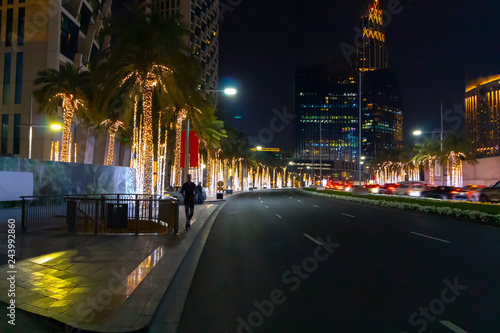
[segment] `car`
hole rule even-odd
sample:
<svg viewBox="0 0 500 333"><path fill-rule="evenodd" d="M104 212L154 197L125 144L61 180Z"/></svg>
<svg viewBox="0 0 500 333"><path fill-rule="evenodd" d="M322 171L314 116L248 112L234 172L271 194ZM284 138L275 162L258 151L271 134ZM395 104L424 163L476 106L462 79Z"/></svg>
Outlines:
<svg viewBox="0 0 500 333"><path fill-rule="evenodd" d="M435 186L430 188L423 191L420 196L426 198L433 198L438 199L451 200L455 199L456 195L460 194L463 190L459 188L450 186Z"/></svg>
<svg viewBox="0 0 500 333"><path fill-rule="evenodd" d="M181 204L184 203L184 198L182 194L180 193L181 187L177 186L176 187L170 188L164 193L164 195L177 198Z"/></svg>
<svg viewBox="0 0 500 333"><path fill-rule="evenodd" d="M367 184L369 185L365 185L368 189L371 194L378 194L380 189L380 185L374 184Z"/></svg>
<svg viewBox="0 0 500 333"><path fill-rule="evenodd" d="M466 200L476 202L480 201L481 190L486 186L482 185L468 185L463 187L461 192L455 196L455 199L460 200Z"/></svg>
<svg viewBox="0 0 500 333"><path fill-rule="evenodd" d="M399 185L394 191L395 196L396 195L404 195L416 197L419 197L426 187L424 183L423 182L415 181L405 181L398 183Z"/></svg>
<svg viewBox="0 0 500 333"><path fill-rule="evenodd" d="M379 194L394 194L395 190L399 187L399 184L395 183L387 183L380 187L379 192Z"/></svg>
<svg viewBox="0 0 500 333"><path fill-rule="evenodd" d="M345 190L345 184L341 181L336 181L330 180L326 183L328 184L324 187L327 189L339 190L341 191Z"/></svg>
<svg viewBox="0 0 500 333"><path fill-rule="evenodd" d="M496 184L491 187L484 188L481 190L480 197L480 201L483 202L500 202L500 182L499 180Z"/></svg>

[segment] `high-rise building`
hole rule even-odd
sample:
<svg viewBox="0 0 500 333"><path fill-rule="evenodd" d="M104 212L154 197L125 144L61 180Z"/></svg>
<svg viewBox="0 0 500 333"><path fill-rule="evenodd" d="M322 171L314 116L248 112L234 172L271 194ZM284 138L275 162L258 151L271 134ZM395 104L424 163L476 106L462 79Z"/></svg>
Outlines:
<svg viewBox="0 0 500 333"><path fill-rule="evenodd" d="M202 89L217 89L218 83L219 43L219 0L149 0L153 11L156 11L165 17L180 14L182 18L182 22L190 29L191 33L189 37L189 47L190 53L200 61L201 65L204 70L203 85Z"/></svg>
<svg viewBox="0 0 500 333"><path fill-rule="evenodd" d="M362 144L362 157L370 160L386 149L403 147L403 107L398 82L394 73L387 65L387 58L385 48L385 29L382 23L382 11L377 0L372 0L361 19L362 33L362 44L358 49L358 59L355 68L343 69L336 68L335 63L298 70L295 75L295 86L294 103L296 118L296 159L301 160L319 160L320 155L323 161L339 161L354 163L359 162L359 73L361 72L362 100L361 104Z"/></svg>
<svg viewBox="0 0 500 333"><path fill-rule="evenodd" d="M0 154L5 155L28 157L30 144L29 125L34 123L32 141L32 158L47 160L50 158L51 142L61 140L61 132L53 132L47 127L43 127L55 121L62 123L61 111L56 115L37 114L38 104L32 97L32 92L39 88L33 84L38 72L48 68L57 69L69 62L76 68L88 66L90 60L100 48L105 47L109 40L101 37L99 33L103 26L103 19L110 14L112 0L65 0L61 1L49 0L30 1L18 0L0 1L0 101L1 135ZM84 162L86 150L93 149L93 145L87 146L88 126L79 126L80 120L75 116L72 128L73 143L81 143L79 148L78 162ZM87 162L92 163L93 151L87 153Z"/></svg>
<svg viewBox="0 0 500 333"><path fill-rule="evenodd" d="M467 134L470 144L471 151L479 157L500 155L500 75L496 75L473 80L467 83L465 97L466 123Z"/></svg>
<svg viewBox="0 0 500 333"><path fill-rule="evenodd" d="M294 103L296 118L296 159L301 160L310 160L315 159L319 161L320 154L323 161L333 161L338 160L355 162L358 158L358 113L358 82L356 78L356 73L349 70L340 72L334 69L333 65L322 65L300 70L295 73L295 88Z"/></svg>
<svg viewBox="0 0 500 333"><path fill-rule="evenodd" d="M362 99L363 139L363 155L367 158L374 158L385 149L398 148L403 148L403 108L401 94L396 76L390 68L364 72L362 79Z"/></svg>
<svg viewBox="0 0 500 333"><path fill-rule="evenodd" d="M387 60L385 44L386 39L385 34L385 28L383 24L383 14L378 0L370 0L368 6L361 19L361 31L362 35L361 42L357 49L357 68L363 72L387 68Z"/></svg>

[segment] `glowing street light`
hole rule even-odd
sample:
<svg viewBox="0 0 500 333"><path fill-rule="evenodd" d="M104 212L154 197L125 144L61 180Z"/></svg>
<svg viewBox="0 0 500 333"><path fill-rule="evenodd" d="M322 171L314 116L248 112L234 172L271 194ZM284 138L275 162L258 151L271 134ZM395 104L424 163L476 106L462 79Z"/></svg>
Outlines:
<svg viewBox="0 0 500 333"><path fill-rule="evenodd" d="M264 148L261 146L256 147L257 150L261 150Z"/></svg>
<svg viewBox="0 0 500 333"><path fill-rule="evenodd" d="M231 96L233 96L237 94L237 90L234 88L228 88L224 89L224 94Z"/></svg>
<svg viewBox="0 0 500 333"><path fill-rule="evenodd" d="M50 124L50 128L53 130L58 131L62 129L62 126L60 124L56 123L51 125Z"/></svg>
<svg viewBox="0 0 500 333"><path fill-rule="evenodd" d="M418 136L422 135L422 131L418 130L415 130L413 133L413 135Z"/></svg>

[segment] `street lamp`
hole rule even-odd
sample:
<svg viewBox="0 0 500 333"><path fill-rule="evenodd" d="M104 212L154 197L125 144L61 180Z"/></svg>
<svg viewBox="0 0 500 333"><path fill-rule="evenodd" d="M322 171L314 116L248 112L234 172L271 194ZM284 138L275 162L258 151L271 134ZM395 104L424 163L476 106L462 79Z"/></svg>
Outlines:
<svg viewBox="0 0 500 333"><path fill-rule="evenodd" d="M413 135L418 136L422 135L422 131L418 130L417 130L413 132Z"/></svg>
<svg viewBox="0 0 500 333"><path fill-rule="evenodd" d="M62 129L62 126L60 124L56 123L51 125L50 124L50 128L53 130L58 131Z"/></svg>
<svg viewBox="0 0 500 333"><path fill-rule="evenodd" d="M185 150L184 167L182 173L183 180L186 179L189 172L189 160L190 144L189 140L190 126L190 120L188 116L187 119L186 125L185 146ZM237 90L234 88L227 88L223 90L212 89L204 90L200 88L196 89L204 93L224 93L224 94L229 96L233 96L237 94Z"/></svg>
<svg viewBox="0 0 500 333"><path fill-rule="evenodd" d="M261 149L262 151L263 147L259 146L255 148L260 151Z"/></svg>
<svg viewBox="0 0 500 333"><path fill-rule="evenodd" d="M225 95L232 96L236 95L238 93L237 89L233 88L226 88L222 90L200 90L207 93L224 93Z"/></svg>

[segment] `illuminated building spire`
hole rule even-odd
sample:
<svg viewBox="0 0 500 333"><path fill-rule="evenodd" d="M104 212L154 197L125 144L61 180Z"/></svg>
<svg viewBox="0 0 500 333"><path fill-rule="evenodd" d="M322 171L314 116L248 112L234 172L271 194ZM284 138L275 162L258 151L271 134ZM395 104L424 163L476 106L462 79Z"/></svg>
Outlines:
<svg viewBox="0 0 500 333"><path fill-rule="evenodd" d="M382 11L378 0L370 0L368 6L367 10L361 19L361 28L362 34L361 45L359 45L357 49L358 63L358 69L361 71L371 71L386 68L387 66L387 62L385 46L385 29L383 25L383 18Z"/></svg>

